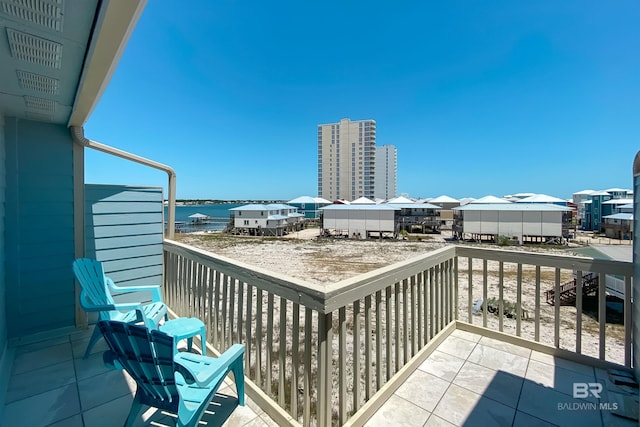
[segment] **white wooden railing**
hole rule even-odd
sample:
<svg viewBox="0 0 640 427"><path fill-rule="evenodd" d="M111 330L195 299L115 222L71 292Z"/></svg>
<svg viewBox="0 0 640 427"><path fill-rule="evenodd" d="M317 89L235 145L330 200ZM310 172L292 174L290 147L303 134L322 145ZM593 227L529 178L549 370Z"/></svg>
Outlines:
<svg viewBox="0 0 640 427"><path fill-rule="evenodd" d="M597 358L607 360L606 346L621 345L625 360L612 360L630 366L630 304L632 264L516 251L492 250L458 246L451 246L330 285L319 285L274 273L173 241L165 240L165 300L178 315L198 317L207 323L207 342L220 351L237 342L246 344L245 375L265 394L271 397L296 422L305 425L342 425L368 401L439 332L459 319L579 353L592 354L582 346L582 338L590 334L583 329L582 294L577 300L572 323L570 311L558 303L552 308L541 307L540 296L548 286L559 288L563 275L591 271L600 275L615 274L625 277L626 292L623 340L617 344L606 337L605 316L599 316ZM494 296L499 302L497 315L490 313L486 303L479 314L472 314L472 305L480 296L485 301ZM504 315L505 294L515 296L516 314L507 320ZM539 333L548 323L548 310L553 312L553 334ZM563 338L574 328L575 348L569 348ZM597 307L599 313L604 313L606 301L602 287ZM509 278L513 269L516 282Z"/></svg>

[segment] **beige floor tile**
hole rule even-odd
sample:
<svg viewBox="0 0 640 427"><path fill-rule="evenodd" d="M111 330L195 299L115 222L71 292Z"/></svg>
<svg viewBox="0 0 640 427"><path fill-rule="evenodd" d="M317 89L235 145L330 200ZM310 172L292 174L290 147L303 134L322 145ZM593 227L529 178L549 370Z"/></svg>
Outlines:
<svg viewBox="0 0 640 427"><path fill-rule="evenodd" d="M433 375L418 369L399 387L395 394L405 399L427 411L432 412L438 402L444 394L450 383Z"/></svg>
<svg viewBox="0 0 640 427"><path fill-rule="evenodd" d="M583 375L590 376L595 379L594 368L590 366L585 365L550 355L548 354L535 351L532 351L531 360L533 360L547 364L553 366L558 366L562 368L574 371Z"/></svg>
<svg viewBox="0 0 640 427"><path fill-rule="evenodd" d="M46 426L55 422L71 417L80 413L77 388L75 384L63 386L63 387L13 402L5 406L3 415L0 421L0 425L4 426L19 427L31 427Z"/></svg>
<svg viewBox="0 0 640 427"><path fill-rule="evenodd" d="M482 336L477 334L472 333L467 331L464 331L460 329L457 329L452 332L450 336L454 336L460 338L476 343L480 340Z"/></svg>
<svg viewBox="0 0 640 427"><path fill-rule="evenodd" d="M7 403L11 402L58 388L70 384L75 383L76 379L74 367L72 360L68 360L58 364L46 366L42 368L27 371L21 374L12 375L10 381L5 400Z"/></svg>
<svg viewBox="0 0 640 427"><path fill-rule="evenodd" d="M517 410L539 418L550 423L562 426L574 426L578 420L581 427L602 426L600 411L591 407L594 403L587 400L580 399L576 399L554 390L534 383L530 381L525 381Z"/></svg>
<svg viewBox="0 0 640 427"><path fill-rule="evenodd" d="M445 380L451 382L462 366L464 362L464 360L454 356L435 350L419 367L419 369Z"/></svg>
<svg viewBox="0 0 640 427"><path fill-rule="evenodd" d="M525 374L529 359L526 357L519 356L508 352L483 345L478 344L469 357L468 361L481 365L494 370L499 370L523 377Z"/></svg>
<svg viewBox="0 0 640 427"><path fill-rule="evenodd" d="M425 427L455 427L455 425L433 414L432 414L427 421L424 426Z"/></svg>
<svg viewBox="0 0 640 427"><path fill-rule="evenodd" d="M64 344L69 342L69 336L61 336L52 338L38 341L37 341L30 344L26 344L17 346L15 350L15 354L17 355L31 352L45 348L57 345Z"/></svg>
<svg viewBox="0 0 640 427"><path fill-rule="evenodd" d="M527 348L516 345L499 340L484 336L480 339L479 343L483 345L514 354L519 356L528 358L531 354L531 350Z"/></svg>
<svg viewBox="0 0 640 427"><path fill-rule="evenodd" d="M133 401L133 396L129 395L126 395L107 402L92 408L83 412L83 416L86 427L101 427L118 426L123 425L127 417ZM140 415L140 419L136 422L136 426L140 426L145 424Z"/></svg>
<svg viewBox="0 0 640 427"><path fill-rule="evenodd" d="M124 396L134 394L135 390L135 383L131 384L128 381L128 377L121 371L117 370L113 370L78 382L78 387L82 409L85 411Z"/></svg>
<svg viewBox="0 0 640 427"><path fill-rule="evenodd" d="M528 380L563 393L569 396L573 396L573 384L578 382L583 383L593 382L593 378L579 373L556 366L552 366L534 360L530 360L525 377ZM595 398L591 398L592 402L597 400Z"/></svg>
<svg viewBox="0 0 640 427"><path fill-rule="evenodd" d="M55 345L29 352L16 355L14 361L12 374L18 374L48 366L58 364L72 359L72 354L70 341L66 343Z"/></svg>
<svg viewBox="0 0 640 427"><path fill-rule="evenodd" d="M513 427L554 427L555 425L542 420L538 418L520 411L517 411L514 421Z"/></svg>
<svg viewBox="0 0 640 427"><path fill-rule="evenodd" d="M456 385L452 384L447 391L434 410L433 414L450 422L458 426L469 425L510 427L513 421L515 413L515 409L502 404Z"/></svg>
<svg viewBox="0 0 640 427"><path fill-rule="evenodd" d="M438 347L438 351L452 355L460 358L465 360L469 356L476 345L476 343L460 338L453 336L448 336Z"/></svg>
<svg viewBox="0 0 640 427"><path fill-rule="evenodd" d="M523 382L521 377L504 372L490 369L467 361L460 370L454 380L453 383L459 386L504 404L516 409Z"/></svg>
<svg viewBox="0 0 640 427"><path fill-rule="evenodd" d="M415 427L422 427L428 419L430 413L410 402L396 395L392 395L374 415L364 425L368 427L383 427L392 426Z"/></svg>
<svg viewBox="0 0 640 427"><path fill-rule="evenodd" d="M80 381L114 370L104 365L102 354L93 354L86 359L78 358L73 360L75 368L78 381Z"/></svg>

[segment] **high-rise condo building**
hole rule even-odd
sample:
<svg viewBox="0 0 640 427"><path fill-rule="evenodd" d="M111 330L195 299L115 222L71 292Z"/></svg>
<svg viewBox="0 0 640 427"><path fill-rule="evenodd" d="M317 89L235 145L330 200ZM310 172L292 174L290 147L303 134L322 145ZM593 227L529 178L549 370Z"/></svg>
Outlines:
<svg viewBox="0 0 640 427"><path fill-rule="evenodd" d="M342 199L351 201L361 197L374 198L374 192L376 124L374 120L351 121L347 118L337 123L318 125L318 196L331 201Z"/></svg>
<svg viewBox="0 0 640 427"><path fill-rule="evenodd" d="M397 196L397 148L392 145L383 145L376 147L375 155L375 177L374 194L375 198L388 200Z"/></svg>

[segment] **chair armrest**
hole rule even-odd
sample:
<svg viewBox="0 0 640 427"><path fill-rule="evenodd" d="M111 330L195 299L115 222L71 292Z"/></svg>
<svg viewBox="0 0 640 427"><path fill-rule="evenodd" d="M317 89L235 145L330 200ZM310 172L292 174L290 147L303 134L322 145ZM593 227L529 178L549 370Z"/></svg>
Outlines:
<svg viewBox="0 0 640 427"><path fill-rule="evenodd" d="M163 302L161 291L161 288L158 286L119 286L114 283L113 280L108 277L105 277L107 285L113 290L119 292L151 292L151 302Z"/></svg>
<svg viewBox="0 0 640 427"><path fill-rule="evenodd" d="M211 381L225 374L230 371L230 367L234 361L239 357L242 361L242 356L245 350L243 345L239 344L235 344L224 352L220 357L216 358L189 353L179 353L174 356L174 361L177 371L184 376L187 382L194 382L201 387L207 386Z"/></svg>

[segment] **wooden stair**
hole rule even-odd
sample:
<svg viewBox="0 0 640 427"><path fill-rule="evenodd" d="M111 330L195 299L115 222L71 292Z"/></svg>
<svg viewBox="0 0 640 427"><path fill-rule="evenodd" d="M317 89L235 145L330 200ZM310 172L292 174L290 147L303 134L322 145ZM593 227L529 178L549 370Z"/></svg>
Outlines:
<svg viewBox="0 0 640 427"><path fill-rule="evenodd" d="M576 302L577 280L575 277L574 279L561 285L560 288L560 305L571 305ZM587 295L598 290L599 284L599 279L597 274L589 273L582 276L582 294ZM545 291L545 295L547 303L554 306L555 300L555 289L550 289L552 290Z"/></svg>

